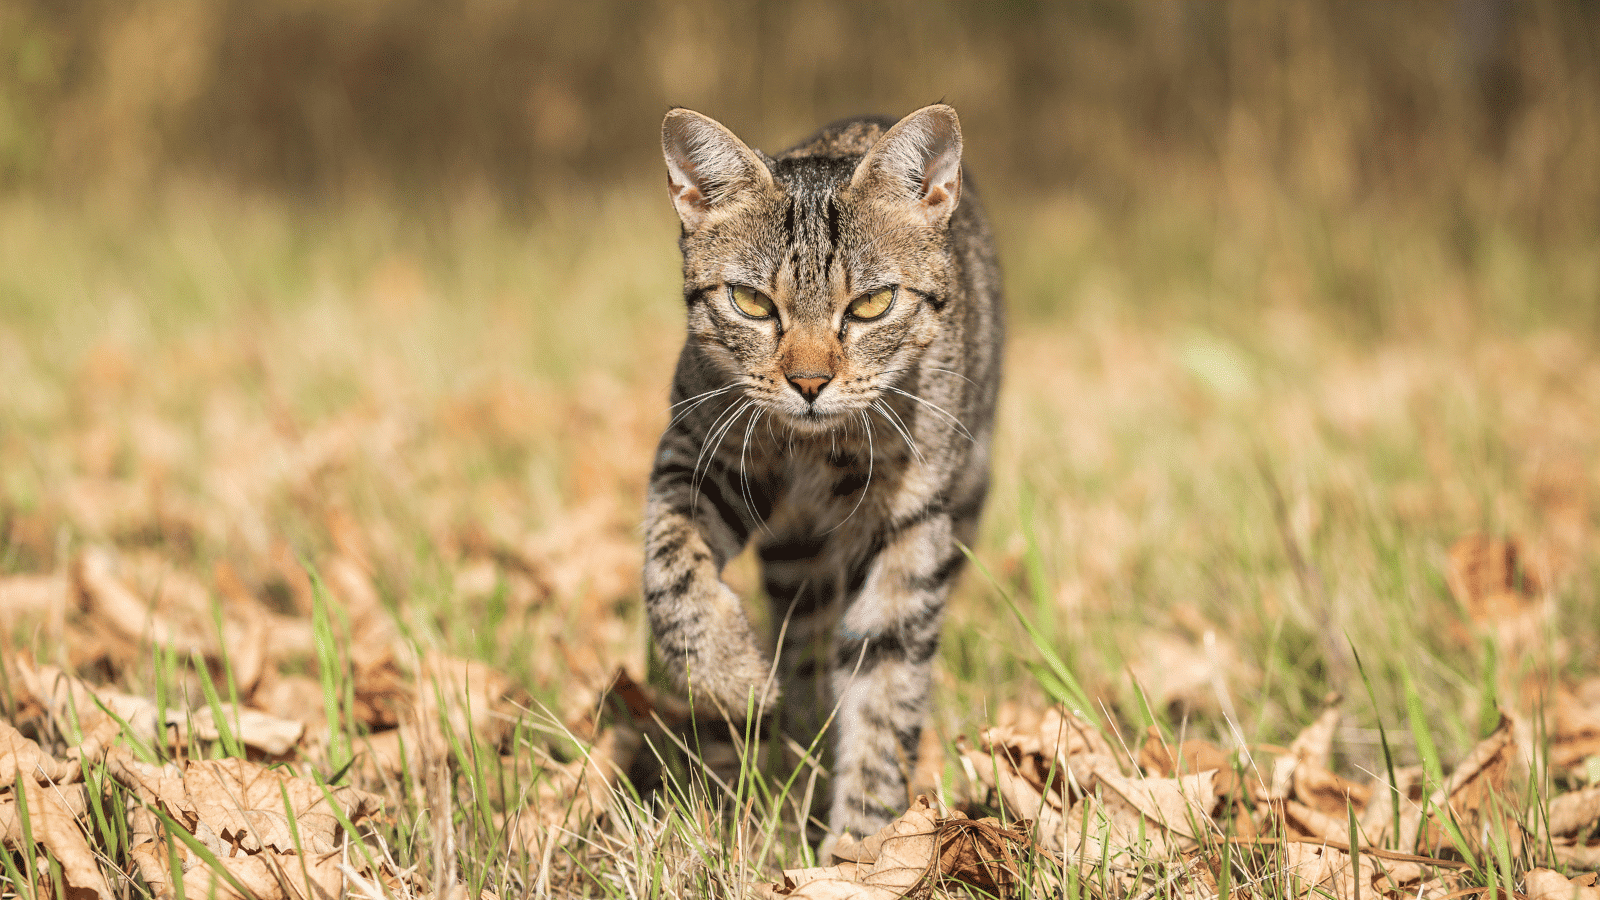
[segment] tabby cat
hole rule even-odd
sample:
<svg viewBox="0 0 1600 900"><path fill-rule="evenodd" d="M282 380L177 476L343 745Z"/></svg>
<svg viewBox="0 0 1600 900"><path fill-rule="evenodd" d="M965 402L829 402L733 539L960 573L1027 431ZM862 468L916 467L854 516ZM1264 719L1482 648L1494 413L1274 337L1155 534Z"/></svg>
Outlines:
<svg viewBox="0 0 1600 900"><path fill-rule="evenodd" d="M869 834L906 808L908 774L916 759L943 612L986 495L1002 338L1000 282L988 227L961 170L962 138L954 109L934 104L898 121L867 116L836 123L774 159L752 149L718 122L683 108L668 112L662 130L669 189L680 219L688 335L672 383L673 418L660 441L648 489L644 598L659 659L696 701L737 718L778 698L772 671L782 685L784 726L805 747L834 708L830 830ZM720 579L722 568L753 538L779 638L775 670L737 597Z"/></svg>

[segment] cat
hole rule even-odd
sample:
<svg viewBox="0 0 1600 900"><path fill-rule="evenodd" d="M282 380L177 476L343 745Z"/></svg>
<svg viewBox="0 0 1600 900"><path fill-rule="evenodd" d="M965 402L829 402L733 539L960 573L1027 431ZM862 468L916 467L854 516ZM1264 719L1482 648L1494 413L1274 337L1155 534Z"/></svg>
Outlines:
<svg viewBox="0 0 1600 900"><path fill-rule="evenodd" d="M1000 279L989 228L961 167L962 139L956 111L943 104L921 108L899 121L869 116L837 122L775 158L752 149L717 121L681 107L669 111L662 126L669 190L679 218L688 335L671 384L672 420L661 437L649 482L645 528L644 601L658 659L694 700L739 720L749 708L770 709L781 695L785 730L806 747L833 711L829 843L844 832L868 836L907 808L907 778L916 760L944 609L986 497L1003 334ZM778 638L776 669L721 570L753 538Z"/></svg>

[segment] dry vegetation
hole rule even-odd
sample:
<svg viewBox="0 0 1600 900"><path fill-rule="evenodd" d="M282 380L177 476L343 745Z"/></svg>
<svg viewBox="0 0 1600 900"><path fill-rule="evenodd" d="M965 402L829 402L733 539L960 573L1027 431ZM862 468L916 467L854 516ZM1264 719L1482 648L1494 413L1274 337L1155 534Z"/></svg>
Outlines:
<svg viewBox="0 0 1600 900"><path fill-rule="evenodd" d="M697 28L693 8L602 6L590 20L532 5L462 2L444 43L409 3L52 5L0 8L0 48L25 76L0 94L0 897L338 896L893 897L937 892L1123 899L1491 896L1593 900L1600 857L1600 388L1600 78L1587 8L1522 5L1497 42L1473 50L1444 12L1301 4L1281 13L1222 6L982 10L955 2L869 16L854 5L738 7ZM669 99L706 108L772 148L827 115L926 101L915 61L945 64L1000 236L1014 313L993 500L947 630L920 800L888 831L813 860L799 812L818 775L758 732L696 744L682 704L653 687L638 600L638 515L679 331L673 217L654 176L653 124ZM890 34L914 43L906 75L878 65L847 82L829 74ZM242 104L276 79L284 97L343 97L342 104ZM751 86L729 74L765 55L793 65ZM832 56L809 52L811 27L852 35ZM728 575L748 595L758 582L745 558Z"/></svg>

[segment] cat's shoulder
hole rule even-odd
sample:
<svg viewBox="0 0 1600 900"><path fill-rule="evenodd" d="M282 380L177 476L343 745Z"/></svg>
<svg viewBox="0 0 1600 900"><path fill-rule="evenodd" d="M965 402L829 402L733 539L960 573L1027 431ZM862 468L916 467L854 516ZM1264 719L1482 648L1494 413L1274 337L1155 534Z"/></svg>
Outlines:
<svg viewBox="0 0 1600 900"><path fill-rule="evenodd" d="M780 154L777 158L783 160L814 158L839 158L858 157L866 153L897 121L892 117L877 115L866 115L842 119L824 126L808 137Z"/></svg>

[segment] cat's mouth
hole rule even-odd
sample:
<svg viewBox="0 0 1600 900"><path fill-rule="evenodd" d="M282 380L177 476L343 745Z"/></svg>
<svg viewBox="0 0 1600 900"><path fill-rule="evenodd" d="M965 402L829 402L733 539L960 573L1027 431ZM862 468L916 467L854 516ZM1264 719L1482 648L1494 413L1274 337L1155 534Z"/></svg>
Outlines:
<svg viewBox="0 0 1600 900"><path fill-rule="evenodd" d="M798 431L810 434L820 434L836 430L857 420L857 410L852 406L836 403L819 403L797 407L786 404L779 412L790 425Z"/></svg>

